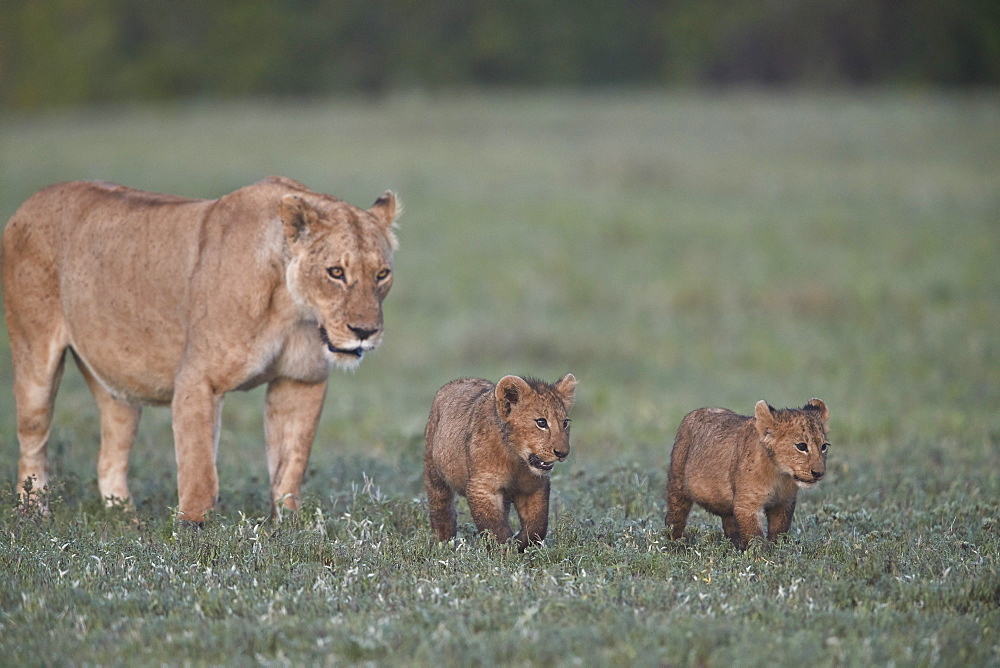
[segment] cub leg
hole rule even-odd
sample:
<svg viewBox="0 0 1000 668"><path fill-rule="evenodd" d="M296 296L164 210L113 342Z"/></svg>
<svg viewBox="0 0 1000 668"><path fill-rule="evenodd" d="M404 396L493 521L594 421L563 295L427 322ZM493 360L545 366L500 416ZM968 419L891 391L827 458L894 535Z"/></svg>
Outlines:
<svg viewBox="0 0 1000 668"><path fill-rule="evenodd" d="M214 393L205 381L185 382L178 378L172 403L173 430L178 468L179 519L199 524L204 522L205 513L213 509L218 497L219 486L216 459L221 420L222 396Z"/></svg>
<svg viewBox="0 0 1000 668"><path fill-rule="evenodd" d="M520 551L524 551L527 545L540 543L545 539L547 532L550 489L550 484L547 479L544 485L538 490L534 492L517 496L513 500L520 522L520 531L517 533Z"/></svg>
<svg viewBox="0 0 1000 668"><path fill-rule="evenodd" d="M128 467L130 454L136 435L141 414L141 408L117 400L109 394L82 360L74 354L77 365L95 399L98 408L101 428L100 435L100 448L98 460L98 483L101 496L107 505L111 505L116 499L122 502L129 502L131 498L127 482Z"/></svg>
<svg viewBox="0 0 1000 668"><path fill-rule="evenodd" d="M735 543L739 542L740 538L738 526L734 515L726 515L721 517L724 532L726 537Z"/></svg>
<svg viewBox="0 0 1000 668"><path fill-rule="evenodd" d="M768 540L773 541L781 534L787 532L790 528L795 507L795 498L789 503L775 506L767 510L768 528Z"/></svg>
<svg viewBox="0 0 1000 668"><path fill-rule="evenodd" d="M667 512L665 518L665 524L671 530L671 539L679 539L683 537L685 527L693 502L682 489L680 484L671 477L668 482L667 495Z"/></svg>
<svg viewBox="0 0 1000 668"><path fill-rule="evenodd" d="M449 485L442 479L430 457L425 456L424 480L428 498L430 522L432 530L438 540L443 542L453 539L457 532L457 515L455 507L455 494Z"/></svg>
<svg viewBox="0 0 1000 668"><path fill-rule="evenodd" d="M489 532L493 534L498 542L503 543L510 539L513 533L508 520L509 504L505 499L501 491L492 486L489 481L478 478L471 478L468 483L467 498L471 515L480 533Z"/></svg>
<svg viewBox="0 0 1000 668"><path fill-rule="evenodd" d="M265 410L265 437L267 445L267 457L271 488L272 511L276 516L279 504L290 510L297 510L301 487L323 405L327 386L326 382L308 384L286 379L277 379L268 385Z"/></svg>
<svg viewBox="0 0 1000 668"><path fill-rule="evenodd" d="M763 530L764 510L758 505L737 505L734 509L735 520L738 531L738 535L733 541L734 545L739 549L745 549L751 540L756 537L763 540L765 535Z"/></svg>

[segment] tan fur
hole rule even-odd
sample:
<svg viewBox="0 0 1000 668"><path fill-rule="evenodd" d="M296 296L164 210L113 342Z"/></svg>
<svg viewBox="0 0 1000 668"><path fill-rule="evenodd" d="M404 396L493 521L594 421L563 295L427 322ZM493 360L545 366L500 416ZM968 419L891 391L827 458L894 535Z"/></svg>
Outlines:
<svg viewBox="0 0 1000 668"><path fill-rule="evenodd" d="M455 493L466 496L473 519L479 532L489 532L501 543L515 537L522 552L531 543L541 542L547 534L550 484L549 473L553 464L566 458L570 452L568 411L572 408L577 380L567 373L557 384L550 384L514 376L505 376L496 385L484 379L464 379L453 381L440 389L434 400L425 432L426 442L424 476L429 502L431 526L438 540L447 541L456 535ZM514 537L508 518L512 503L520 520L520 531Z"/></svg>
<svg viewBox="0 0 1000 668"><path fill-rule="evenodd" d="M267 384L265 431L273 502L294 510L321 409L332 364L353 369L365 351L375 348L382 339L382 302L392 283L393 224L399 205L389 191L367 212L283 177L272 177L215 200L196 200L145 192L105 182L69 182L48 187L27 200L9 221L3 236L2 262L3 292L13 359L18 438L20 442L19 485L32 478L36 489L48 483L46 451L54 401L67 348L72 352L97 402L101 421L101 445L98 466L99 491L107 499L130 499L125 475L142 404L172 406L181 518L198 522L215 504L219 486L215 462L223 394Z"/></svg>
<svg viewBox="0 0 1000 668"><path fill-rule="evenodd" d="M681 539L693 502L721 517L725 533L739 549L744 549L752 538L765 538L772 541L790 528L798 489L813 487L826 472L828 409L820 399L812 399L801 409L775 410L762 400L756 404L754 417L742 416L726 409L702 408L689 413L682 421L677 433L671 457L666 493L668 508L665 521L673 539Z"/></svg>

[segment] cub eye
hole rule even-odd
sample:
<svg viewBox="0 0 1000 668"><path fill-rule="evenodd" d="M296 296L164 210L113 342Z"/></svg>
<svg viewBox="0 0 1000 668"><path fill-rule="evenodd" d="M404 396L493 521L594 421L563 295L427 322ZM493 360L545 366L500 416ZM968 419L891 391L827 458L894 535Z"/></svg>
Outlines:
<svg viewBox="0 0 1000 668"><path fill-rule="evenodd" d="M821 452L824 453L828 450L829 446L829 443L823 443L820 448Z"/></svg>
<svg viewBox="0 0 1000 668"><path fill-rule="evenodd" d="M327 273L329 277L335 280L344 280L345 274L343 267L339 266L335 266L327 268Z"/></svg>
<svg viewBox="0 0 1000 668"><path fill-rule="evenodd" d="M376 276L377 281L382 281L389 277L390 273L390 270L386 268L379 271Z"/></svg>
<svg viewBox="0 0 1000 668"><path fill-rule="evenodd" d="M548 421L544 418L539 418L535 420L536 425L541 429L546 430L548 429Z"/></svg>
<svg viewBox="0 0 1000 668"><path fill-rule="evenodd" d="M808 445L805 443L799 443L795 444L796 449L800 452L805 453L808 451Z"/></svg>
<svg viewBox="0 0 1000 668"><path fill-rule="evenodd" d="M570 425L571 420L567 418L563 420L563 428L564 430L568 430Z"/></svg>

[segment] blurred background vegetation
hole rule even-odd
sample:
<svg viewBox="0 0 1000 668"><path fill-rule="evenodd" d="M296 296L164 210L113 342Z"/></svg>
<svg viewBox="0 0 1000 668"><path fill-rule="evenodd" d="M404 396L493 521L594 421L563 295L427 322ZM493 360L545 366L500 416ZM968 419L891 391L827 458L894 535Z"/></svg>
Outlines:
<svg viewBox="0 0 1000 668"><path fill-rule="evenodd" d="M835 86L914 85L984 86L1000 83L1000 3L995 0L760 0L629 0L512 0L498 4L458 0L285 0L250 4L241 0L6 0L0 4L0 105L9 109L33 109L47 106L217 96L292 96L360 92L376 96L388 90L476 86L711 85Z"/></svg>

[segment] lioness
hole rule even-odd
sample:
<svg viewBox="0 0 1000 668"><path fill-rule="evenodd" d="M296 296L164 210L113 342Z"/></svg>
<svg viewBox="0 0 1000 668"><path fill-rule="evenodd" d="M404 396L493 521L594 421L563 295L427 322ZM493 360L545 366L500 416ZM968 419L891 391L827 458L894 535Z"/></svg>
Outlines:
<svg viewBox="0 0 1000 668"><path fill-rule="evenodd" d="M3 234L2 261L3 293L12 352L20 454L19 485L32 478L35 489L47 485L47 450L53 406L67 348L71 351L97 403L102 427L97 482L106 500L130 500L126 473L142 405L171 405L178 474L179 518L201 523L218 498L216 459L223 394L266 384L265 435L273 507L295 508L332 366L352 368L383 339L382 302L392 283L392 261L397 242L392 229L399 209L394 193L387 192L365 211L286 178L271 177L212 201L145 192L106 182L68 182L47 187L27 200L10 220Z"/></svg>
<svg viewBox="0 0 1000 668"><path fill-rule="evenodd" d="M776 410L763 400L756 404L754 417L743 416L722 408L702 408L685 415L678 430L671 457L666 494L668 508L665 521L674 539L681 539L693 502L722 518L724 532L737 548L744 549L753 537L764 538L766 517L768 541L790 529L798 488L811 488L824 476L828 448L827 427L829 412L823 401L813 398L801 409Z"/></svg>
<svg viewBox="0 0 1000 668"><path fill-rule="evenodd" d="M511 539L513 534L508 518L512 502L520 520L520 530L515 537L522 552L529 543L540 543L547 534L550 485L549 474L556 461L564 461L570 452L568 411L572 408L577 381L571 373L554 384L508 375L495 384L483 379L461 379L450 382L439 390L434 400L425 432L424 480L428 496L432 529L439 541L448 541L456 535L455 493L465 496L473 519L479 532L489 532L501 543Z"/></svg>

